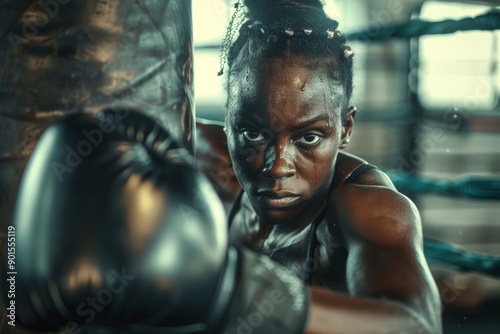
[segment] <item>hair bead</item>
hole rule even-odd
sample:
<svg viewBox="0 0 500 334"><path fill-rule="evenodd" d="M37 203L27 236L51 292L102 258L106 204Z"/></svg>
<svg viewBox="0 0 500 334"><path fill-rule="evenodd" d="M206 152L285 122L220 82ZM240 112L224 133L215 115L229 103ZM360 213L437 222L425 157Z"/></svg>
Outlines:
<svg viewBox="0 0 500 334"><path fill-rule="evenodd" d="M352 51L351 47L347 46L345 46L344 53L344 57L349 59L350 58L354 57L355 53Z"/></svg>

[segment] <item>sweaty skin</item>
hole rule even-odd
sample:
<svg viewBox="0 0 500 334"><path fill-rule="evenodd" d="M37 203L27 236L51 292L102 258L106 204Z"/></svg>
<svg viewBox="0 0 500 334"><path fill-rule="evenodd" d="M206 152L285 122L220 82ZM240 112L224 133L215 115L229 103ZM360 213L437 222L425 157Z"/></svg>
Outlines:
<svg viewBox="0 0 500 334"><path fill-rule="evenodd" d="M269 256L302 277L309 271L313 272L312 305L307 333L340 332L359 333L382 332L441 333L439 300L437 290L423 255L421 226L418 212L412 202L396 191L388 177L380 170L369 170L360 175L353 184L342 185L349 174L365 161L351 155L339 153L343 141L351 136L355 113L351 108L342 118L342 88L330 79L323 68L309 69L291 64L300 64L300 57L288 56L295 59L268 59L264 70L256 74L250 70L231 77L226 124L229 151L236 176L244 192L241 203L230 230L230 240ZM305 264L310 226L317 219L322 219L316 232L317 244L313 263ZM325 292L321 287L340 292Z"/></svg>

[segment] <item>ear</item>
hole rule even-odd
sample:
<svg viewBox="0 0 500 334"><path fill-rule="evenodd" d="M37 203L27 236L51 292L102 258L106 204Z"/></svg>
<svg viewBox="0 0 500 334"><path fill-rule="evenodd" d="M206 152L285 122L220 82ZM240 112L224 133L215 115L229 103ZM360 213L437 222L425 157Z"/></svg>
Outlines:
<svg viewBox="0 0 500 334"><path fill-rule="evenodd" d="M357 111L357 107L351 106L347 111L346 115L343 120L342 124L342 128L341 141L339 148L341 149L345 149L350 141L350 139L352 134L354 123L354 119Z"/></svg>

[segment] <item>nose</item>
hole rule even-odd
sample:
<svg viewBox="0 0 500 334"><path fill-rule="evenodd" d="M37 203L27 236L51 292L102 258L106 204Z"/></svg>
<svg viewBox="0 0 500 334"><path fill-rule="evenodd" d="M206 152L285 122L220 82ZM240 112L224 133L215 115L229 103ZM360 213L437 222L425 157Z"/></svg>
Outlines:
<svg viewBox="0 0 500 334"><path fill-rule="evenodd" d="M281 179L289 177L295 175L295 167L286 151L287 146L283 143L276 142L266 153L265 163L262 172L264 176L275 179Z"/></svg>

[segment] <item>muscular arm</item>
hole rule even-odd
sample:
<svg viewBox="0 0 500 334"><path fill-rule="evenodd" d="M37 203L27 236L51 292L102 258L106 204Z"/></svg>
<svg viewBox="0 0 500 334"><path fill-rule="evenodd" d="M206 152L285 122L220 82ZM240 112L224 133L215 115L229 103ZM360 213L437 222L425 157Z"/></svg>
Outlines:
<svg viewBox="0 0 500 334"><path fill-rule="evenodd" d="M349 296L325 291L313 288L311 313L306 333L440 333L441 329L439 300L437 291L423 254L421 228L419 215L413 204L407 198L393 190L385 187L354 185L348 185L339 188L332 193L330 205L332 209L328 220L332 224L339 224L349 252L346 273Z"/></svg>

